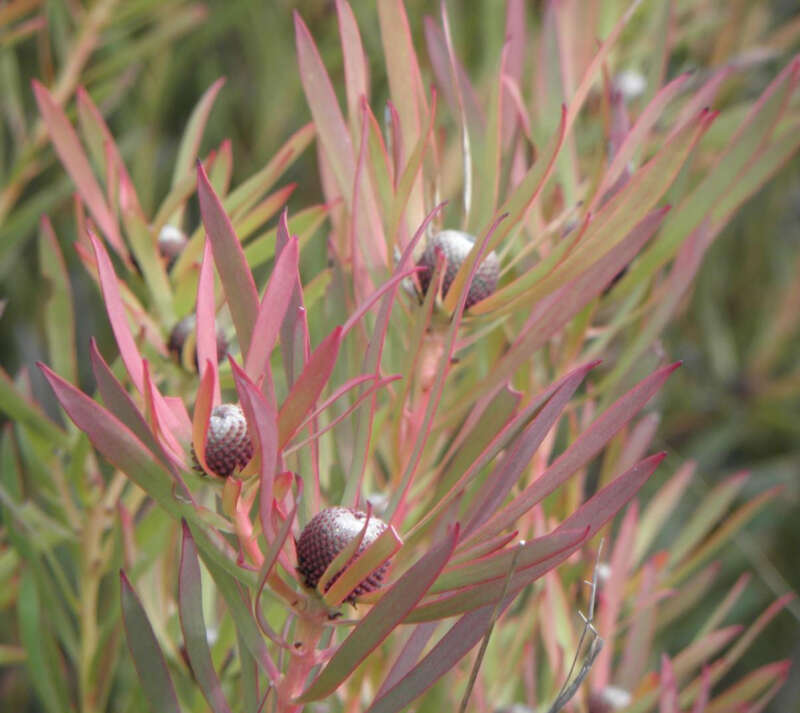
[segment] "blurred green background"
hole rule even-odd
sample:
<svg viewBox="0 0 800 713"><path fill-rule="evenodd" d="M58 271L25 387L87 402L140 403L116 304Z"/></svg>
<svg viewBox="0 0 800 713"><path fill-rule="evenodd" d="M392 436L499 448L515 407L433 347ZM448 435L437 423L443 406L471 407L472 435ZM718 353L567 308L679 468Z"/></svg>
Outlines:
<svg viewBox="0 0 800 713"><path fill-rule="evenodd" d="M87 13L106 11L93 49L71 84L84 84L103 111L119 143L147 213L169 187L178 142L194 104L209 85L220 76L228 78L211 114L201 153L229 138L233 143L234 186L263 165L294 130L309 120L296 65L292 9L297 9L310 27L335 83L342 75L342 62L333 1L238 0L198 2L179 0L127 0L123 2L62 0L0 3L0 191L0 297L7 302L0 323L0 363L12 376L43 357L42 305L35 237L40 214L49 214L69 263L79 321L78 339L83 386L89 386L88 337L96 334L102 350L113 343L97 292L68 246L76 239L71 186L44 136L37 136L37 115L29 81L36 77L52 88L68 66ZM755 578L739 619L751 618L782 591L800 591L800 525L800 162L794 160L733 220L708 253L691 298L663 340L664 352L686 363L669 383L660 439L675 463L692 457L700 463L692 491L699 497L723 476L744 469L753 473L741 498L747 498L777 484L784 494L738 538L727 554L716 592L724 592L741 570L751 570ZM669 73L738 59L760 39L788 27L786 43L747 73L747 83L736 91L757 93L800 46L790 28L798 25L800 10L795 0L753 1L704 1L710 26L699 29L696 39L675 48ZM501 2L448 2L456 48L479 87L500 51L505 20ZM755 645L750 655L756 662L791 655L796 672L771 710L791 711L800 697L800 606L793 604L792 617L782 616ZM353 3L371 65L374 108L381 107L387 95L376 12L372 2ZM286 180L300 184L290 202L290 211L321 199L313 149L293 166ZM421 61L427 62L422 33L422 16L438 12L438 3L407 0L406 6ZM29 373L37 396L57 413L35 369ZM727 47L707 40L716 28L729 34ZM534 19L544 2L533 2L529 16ZM20 16L8 15L12 7L27 7ZM685 640L686 631L676 630L676 641Z"/></svg>

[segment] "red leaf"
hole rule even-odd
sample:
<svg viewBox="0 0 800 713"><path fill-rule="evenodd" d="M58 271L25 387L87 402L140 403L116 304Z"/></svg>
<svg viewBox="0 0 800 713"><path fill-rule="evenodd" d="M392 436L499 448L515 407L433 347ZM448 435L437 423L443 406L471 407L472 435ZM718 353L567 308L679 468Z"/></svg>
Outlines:
<svg viewBox="0 0 800 713"><path fill-rule="evenodd" d="M245 371L252 380L258 383L268 369L269 361L296 286L299 280L298 273L299 246L297 238L291 238L281 251L275 262L269 282L263 297L253 329L252 339L245 363ZM284 214L281 223L286 219Z"/></svg>
<svg viewBox="0 0 800 713"><path fill-rule="evenodd" d="M56 151L69 174L75 183L82 198L88 206L90 212L110 244L121 258L129 262L128 253L120 234L118 226L105 200L102 190L98 184L78 137L62 108L56 103L46 88L37 81L33 79L32 86L39 109Z"/></svg>
<svg viewBox="0 0 800 713"><path fill-rule="evenodd" d="M306 366L296 381L281 408L278 417L279 445L282 449L294 435L305 417L315 403L331 375L338 354L342 336L342 326L337 326L319 345L310 357Z"/></svg>
<svg viewBox="0 0 800 713"><path fill-rule="evenodd" d="M258 295L252 275L238 239L218 197L215 192L202 165L198 163L197 169L198 179L198 197L203 222L213 251L214 259L225 293L239 340L242 353L248 352L252 336L252 332L258 313Z"/></svg>
<svg viewBox="0 0 800 713"><path fill-rule="evenodd" d="M213 264L212 250L210 241L206 240L204 244L203 255L198 279L196 309L197 341L197 363L201 368L213 370L214 378L213 406L221 403L221 398L218 380L217 353L217 343L215 319L215 302Z"/></svg>

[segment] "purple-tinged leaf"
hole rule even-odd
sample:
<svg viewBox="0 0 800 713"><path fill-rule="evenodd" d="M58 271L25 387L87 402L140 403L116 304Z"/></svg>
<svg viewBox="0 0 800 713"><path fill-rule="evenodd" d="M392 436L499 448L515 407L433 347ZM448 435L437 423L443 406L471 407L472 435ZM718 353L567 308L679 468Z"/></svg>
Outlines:
<svg viewBox="0 0 800 713"><path fill-rule="evenodd" d="M157 389L150 375L149 364L145 359L143 363L145 408L145 416L158 443L163 444L163 450L172 460L174 466L170 469L180 489L181 496L195 504L178 471L186 469L183 448L169 428L165 427L163 416L175 416L174 412L169 409Z"/></svg>
<svg viewBox="0 0 800 713"><path fill-rule="evenodd" d="M377 300L389 291L393 289L400 283L423 268L413 268L413 269L395 274L372 293L350 316L343 326L342 331L344 337L364 316L375 304Z"/></svg>
<svg viewBox="0 0 800 713"><path fill-rule="evenodd" d="M331 375L341 345L342 327L338 326L322 341L311 355L304 369L293 386L278 414L279 445L282 449L294 435L308 413L313 407Z"/></svg>
<svg viewBox="0 0 800 713"><path fill-rule="evenodd" d="M491 604L472 611L460 618L424 658L410 671L371 704L365 713L394 713L402 709L431 686L440 678L447 673L478 643L494 620L501 614L514 599L514 595L509 595L499 605Z"/></svg>
<svg viewBox="0 0 800 713"><path fill-rule="evenodd" d="M528 210L539 195L550 177L565 139L567 115L566 107L562 107L561 119L558 127L542 151L542 155L536 161L497 212L499 214L509 213L509 220L497 230L493 239L490 243L488 249L492 250L504 239L513 228L523 221ZM480 313L474 308L493 297L491 296L471 308L474 314Z"/></svg>
<svg viewBox="0 0 800 713"><path fill-rule="evenodd" d="M717 654L742 632L744 627L739 624L710 632L701 639L697 639L686 647L675 657L673 665L676 676L682 680L689 676L706 663L714 659Z"/></svg>
<svg viewBox="0 0 800 713"><path fill-rule="evenodd" d="M614 186L630 162L635 152L639 150L648 133L660 118L666 105L677 95L691 77L690 73L684 73L673 80L659 91L643 111L633 127L628 133L612 161L595 193L587 212L594 213L607 192Z"/></svg>
<svg viewBox="0 0 800 713"><path fill-rule="evenodd" d="M362 96L367 102L369 99L369 69L358 27L350 5L346 0L336 0L336 6L344 67L344 74L348 113L354 138L359 132L359 121Z"/></svg>
<svg viewBox="0 0 800 713"><path fill-rule="evenodd" d="M518 85L522 82L527 44L526 25L526 6L524 0L508 0L506 11L505 35L508 45L506 64L504 73L505 77L513 80L513 84ZM509 85L503 84L503 105L501 110L503 146L507 150L510 146L515 130L518 116L515 106L515 100L510 96Z"/></svg>
<svg viewBox="0 0 800 713"><path fill-rule="evenodd" d="M661 659L661 665L660 684L661 690L659 702L659 713L680 713L678 706L678 689L674 671L670 659L666 654L662 654Z"/></svg>
<svg viewBox="0 0 800 713"><path fill-rule="evenodd" d="M587 531L561 539L561 532L558 541L565 545L562 549L545 560L531 565L523 570L516 569L510 579L505 576L463 588L458 591L444 595L419 605L405 618L404 623L416 623L441 619L477 610L485 606L495 606L505 592L511 599L524 588L544 575L572 555L586 540Z"/></svg>
<svg viewBox="0 0 800 713"><path fill-rule="evenodd" d="M342 502L349 503L357 503L367 462L367 450L371 436L374 413L374 398L369 405L370 409L367 414L367 404L358 413L359 417L356 424L352 463L350 469L351 476L348 478ZM378 374L390 316L397 292L396 282L394 287L383 295L373 331L362 365L362 372ZM433 218L439 213L444 204L440 204L434 208L420 225L413 237L405 247L393 273L393 278L407 269L406 266L410 261L415 247Z"/></svg>
<svg viewBox="0 0 800 713"><path fill-rule="evenodd" d="M584 527L589 527L587 539L593 537L603 525L611 519L638 491L666 456L666 451L651 456L639 462L600 491L558 526L556 532L566 529L574 530Z"/></svg>
<svg viewBox="0 0 800 713"><path fill-rule="evenodd" d="M589 539L629 501L652 473L665 455L658 454L641 462L615 480L560 524L553 534L573 533L572 544L565 544L564 549L541 562L514 573L509 583L508 591L512 596L569 557L581 543ZM460 614L498 601L504 592L505 582L501 579L495 579L477 586L467 587L455 593L417 607L406 620L416 622ZM574 537L575 532L581 532L579 539Z"/></svg>
<svg viewBox="0 0 800 713"><path fill-rule="evenodd" d="M280 337L283 362L287 380L290 387L294 384L296 377L300 374L300 369L295 369L297 363L305 363L303 350L296 354L295 336L301 310L304 310L304 298L299 273L296 272L294 285L285 315L280 326ZM275 255L276 260L280 259L282 253L290 241L290 236L288 220L288 211L284 210L279 221L276 232Z"/></svg>
<svg viewBox="0 0 800 713"><path fill-rule="evenodd" d="M178 608L184 640L184 644L194 677L214 713L230 713L230 709L223 693L221 683L214 668L208 643L206 626L202 609L202 587L200 570L196 547L187 523L182 521L182 546L178 582Z"/></svg>
<svg viewBox="0 0 800 713"><path fill-rule="evenodd" d="M217 338L215 316L216 312L215 303L213 260L211 244L207 238L204 246L197 287L196 312L197 338L197 363L214 372L213 376L214 388L212 405L217 405L221 403L221 397L218 379L217 356Z"/></svg>
<svg viewBox="0 0 800 713"><path fill-rule="evenodd" d="M242 353L248 352L252 336L252 330L258 314L258 295L251 272L238 239L218 197L214 191L201 164L197 165L198 188L198 197L204 226L213 251L214 259L225 293L239 340Z"/></svg>
<svg viewBox="0 0 800 713"><path fill-rule="evenodd" d="M376 648L394 629L427 591L452 554L459 535L459 528L455 525L447 534L443 541L432 549L413 565L387 590L336 651L327 665L299 698L297 702L306 702L324 697L335 691L338 687L370 652Z"/></svg>
<svg viewBox="0 0 800 713"><path fill-rule="evenodd" d="M337 100L332 84L312 37L299 14L295 10L294 15L295 33L301 80L320 140L335 176L340 193L345 199L347 205L351 205L356 164L351 137Z"/></svg>
<svg viewBox="0 0 800 713"><path fill-rule="evenodd" d="M622 31L641 4L641 0L635 0L629 6L612 29L608 36L602 43L595 53L589 65L586 69L579 85L576 89L570 100L567 122L567 132L569 132L591 90L595 76L599 71Z"/></svg>
<svg viewBox="0 0 800 713"><path fill-rule="evenodd" d="M168 352L161 333L161 329L154 319L142 306L137 298L125 282L118 282L118 287L123 304L129 315L131 322L137 325L144 338L154 349L159 354L166 356ZM79 235L79 240L73 244L76 252L87 272L100 287L100 281L96 261L91 243L88 237L88 230Z"/></svg>
<svg viewBox="0 0 800 713"><path fill-rule="evenodd" d="M76 91L78 115L81 124L84 128L84 137L93 132L103 143L106 154L110 159L119 178L120 206L123 212L130 211L138 215L142 215L140 202L129 173L125 165L116 143L101 113L91 98L90 94L83 86L79 86Z"/></svg>
<svg viewBox="0 0 800 713"><path fill-rule="evenodd" d="M432 594L453 590L491 580L504 579L516 557L515 571L520 571L538 564L584 541L586 537L586 527L582 530L558 531L544 536L509 549L446 569L437 579L428 592Z"/></svg>
<svg viewBox="0 0 800 713"><path fill-rule="evenodd" d="M298 433L323 413L328 410L331 405L338 400L346 393L368 381L374 382L367 389L362 391L356 398L353 404L344 412L329 422L321 429L314 431L313 435L302 441L283 449L283 455L299 450L312 440L319 438L322 434L329 430L345 418L366 398L380 388L401 378L399 374L376 380L373 374L357 376L341 386L327 399L309 414L297 429Z"/></svg>
<svg viewBox="0 0 800 713"><path fill-rule="evenodd" d="M458 85L454 81L451 63L443 33L432 18L425 16L424 21L424 31L430 62L439 87L442 91L454 117L459 115L458 93L460 92L466 118L471 131L482 131L485 126L484 114L480 102L463 65L458 59L454 57Z"/></svg>
<svg viewBox="0 0 800 713"><path fill-rule="evenodd" d="M476 505L471 512L464 530L465 539L488 520L491 516L502 504L528 465L549 431L556 424L564 409L587 374L596 365L596 361L576 370L566 379L533 420L508 448L502 460L487 479L479 492L474 499Z"/></svg>
<svg viewBox="0 0 800 713"><path fill-rule="evenodd" d="M658 241L652 245L614 290L616 295L627 295L634 285L642 284L668 261L677 251L681 243L699 227L709 212L736 184L741 174L753 159L765 146L786 109L800 77L800 57L795 57L767 88L753 106L723 153L701 183L688 194L672 214L666 224Z"/></svg>
<svg viewBox="0 0 800 713"><path fill-rule="evenodd" d="M631 625L628 630L621 659L615 670L615 682L621 687L631 690L640 683L646 669L648 656L652 649L652 644L656 623L656 612L651 603L656 586L656 580L658 573L655 563L651 559L644 566L640 581L640 589L634 605ZM655 697L650 704L655 705Z"/></svg>
<svg viewBox="0 0 800 713"><path fill-rule="evenodd" d="M424 118L428 113L423 83L406 12L402 0L379 0L377 9L391 100L399 116L403 145L407 147L415 146L421 137ZM419 178L411 192L407 216L410 226L421 221L425 213L422 191L422 182Z"/></svg>
<svg viewBox="0 0 800 713"><path fill-rule="evenodd" d="M207 89L194 109L184 132L175 161L172 180L173 189L183 178L190 175L197 158L202 137L213 104L219 91L225 83L225 78L219 78Z"/></svg>
<svg viewBox="0 0 800 713"><path fill-rule="evenodd" d="M215 393L218 389L217 382L217 372L213 366L213 362L207 362L202 369L202 375L195 400L192 424L192 440L194 457L200 465L205 473L211 477L218 477L209 469L205 457L208 427L214 403Z"/></svg>
<svg viewBox="0 0 800 713"><path fill-rule="evenodd" d="M130 261L116 221L99 186L77 135L62 109L44 86L34 79L32 87L41 116L47 128L56 151L68 173L76 185L81 197L111 246L124 261L130 265Z"/></svg>
<svg viewBox="0 0 800 713"><path fill-rule="evenodd" d="M610 439L635 416L661 387L672 372L679 366L680 362L661 368L643 380L600 415L542 475L515 498L513 502L497 513L479 530L470 537L468 541L493 536L507 527L558 487L602 450ZM573 514L571 528L581 527L591 523L585 522L577 523Z"/></svg>
<svg viewBox="0 0 800 713"><path fill-rule="evenodd" d="M155 438L151 429L144 416L139 410L132 398L116 378L108 365L99 352L95 339L90 339L90 359L98 390L106 407L129 428L138 439L153 453L161 457L162 463L167 467L178 465L174 457L170 456Z"/></svg>
<svg viewBox="0 0 800 713"><path fill-rule="evenodd" d="M680 469L658 490L658 497L651 499L643 513L636 533L633 560L634 565L641 561L664 524L673 512L695 472L696 464L691 461L682 465Z"/></svg>
<svg viewBox="0 0 800 713"><path fill-rule="evenodd" d="M624 601L623 599L632 561L632 553L638 521L638 509L635 500L628 509L617 534L609 563L609 578L603 585L602 602L597 618L597 630L602 632L603 638L609 645L603 647L595 660L592 671L592 686L601 690L611 683L611 674L612 654L615 648L613 644L617 631L619 617Z"/></svg>
<svg viewBox="0 0 800 713"><path fill-rule="evenodd" d="M150 623L139 599L124 572L120 569L121 599L122 617L126 632L126 637L142 689L152 711L160 713L182 713L167 665Z"/></svg>
<svg viewBox="0 0 800 713"><path fill-rule="evenodd" d="M508 422L489 431L497 435L484 443L478 439L481 449L467 460L463 460L457 455L445 473L453 472L459 474L457 480L449 486L447 492L437 497L437 502L414 527L407 537L407 541L412 542L421 535L434 520L436 516L462 492L471 479L504 448L523 425L553 397L557 390L579 373L583 379L586 373L600 362L590 362L579 367L549 386L542 392L532 399ZM481 427L482 421L475 423L475 428ZM465 451L470 452L465 443ZM487 428L492 424L488 421Z"/></svg>
<svg viewBox="0 0 800 713"><path fill-rule="evenodd" d="M501 550L513 540L518 539L519 531L516 530L509 533L505 533L494 537L458 552L451 560L450 564L453 566L465 564L489 555Z"/></svg>
<svg viewBox="0 0 800 713"><path fill-rule="evenodd" d="M253 329L252 339L245 363L245 371L253 381L259 382L266 372L271 354L275 345L295 288L298 283L299 244L297 238L289 240L277 258L267 287L259 307L258 314ZM282 224L286 221L283 215Z"/></svg>
<svg viewBox="0 0 800 713"><path fill-rule="evenodd" d="M257 447L255 451L259 468L260 488L259 492L260 504L259 510L264 534L268 541L272 539L272 530L269 517L269 510L272 505L274 479L278 462L278 435L277 414L275 405L266 398L233 359L229 358L238 394Z"/></svg>
<svg viewBox="0 0 800 713"><path fill-rule="evenodd" d="M117 278L110 259L101 242L90 231L89 236L94 250L99 280L104 302L111 326L120 352L120 356L135 387L140 393L144 394L144 387L142 358L134 339L125 313L125 309L120 294Z"/></svg>
<svg viewBox="0 0 800 713"><path fill-rule="evenodd" d="M62 406L79 429L85 432L94 446L106 459L123 472L169 512L174 515L185 514L189 516L194 512L173 497L173 476L156 459L152 452L137 438L131 430L109 411L98 404L53 372L46 365L38 364Z"/></svg>
<svg viewBox="0 0 800 713"><path fill-rule="evenodd" d="M376 700L381 698L385 692L396 685L401 679L407 675L417 662L425 647L438 626L440 622L432 621L417 625L395 660L391 669L381 685L376 696Z"/></svg>

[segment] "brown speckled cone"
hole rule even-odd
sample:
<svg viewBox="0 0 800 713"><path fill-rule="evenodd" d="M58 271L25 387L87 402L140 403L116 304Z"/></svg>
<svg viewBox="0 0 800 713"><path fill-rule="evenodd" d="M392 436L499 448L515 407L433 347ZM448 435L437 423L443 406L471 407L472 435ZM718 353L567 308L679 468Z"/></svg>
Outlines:
<svg viewBox="0 0 800 713"><path fill-rule="evenodd" d="M214 473L225 478L237 470L241 470L251 460L253 453L253 445L247 430L247 423L244 415L240 407L234 404L223 404L213 408L209 421L206 439L205 457L208 468Z"/></svg>
<svg viewBox="0 0 800 713"><path fill-rule="evenodd" d="M423 293L427 293L431 277L436 264L436 247L441 248L446 258L446 267L442 285L442 296L445 297L461 265L468 255L474 243L474 238L465 232L453 230L444 230L429 240L425 250L418 263L418 267L423 267L418 276ZM497 286L499 275L499 260L495 252L491 251L479 265L469 289L465 303L465 309L484 299L494 292Z"/></svg>
<svg viewBox="0 0 800 713"><path fill-rule="evenodd" d="M362 530L367 513L339 506L322 510L307 524L296 543L298 570L308 587L314 588L331 562ZM374 591L381 587L389 564L388 560L358 584L345 600L354 603L357 596ZM347 564L348 567L387 527L386 523L371 515L366 532L356 553ZM326 587L326 592L340 575L341 571L333 576Z"/></svg>

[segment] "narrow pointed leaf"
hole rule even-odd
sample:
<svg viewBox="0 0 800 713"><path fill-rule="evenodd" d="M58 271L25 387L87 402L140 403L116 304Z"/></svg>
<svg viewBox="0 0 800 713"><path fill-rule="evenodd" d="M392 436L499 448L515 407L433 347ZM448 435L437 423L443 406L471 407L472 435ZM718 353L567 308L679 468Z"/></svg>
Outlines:
<svg viewBox="0 0 800 713"><path fill-rule="evenodd" d="M202 609L202 587L200 570L196 547L187 523L183 521L182 547L178 583L178 606L186 651L196 680L214 713L231 713L222 691L221 683L212 663L207 637L207 632Z"/></svg>
<svg viewBox="0 0 800 713"><path fill-rule="evenodd" d="M252 330L258 314L258 295L251 272L238 239L218 197L214 191L202 166L198 164L197 170L198 182L198 196L203 222L213 251L214 259L225 293L239 340L242 353L248 352L252 336Z"/></svg>
<svg viewBox="0 0 800 713"><path fill-rule="evenodd" d="M351 205L355 168L355 156L351 138L327 72L314 42L305 24L296 11L294 17L295 33L301 80L320 140L337 181L338 187L347 204Z"/></svg>
<svg viewBox="0 0 800 713"><path fill-rule="evenodd" d="M311 356L305 368L296 381L280 410L278 420L280 448L286 445L295 433L309 411L315 403L331 375L339 350L342 334L342 327L338 326L318 346Z"/></svg>
<svg viewBox="0 0 800 713"><path fill-rule="evenodd" d="M290 239L276 260L267 288L260 304L257 318L253 328L253 335L245 364L245 371L251 379L258 382L264 374L271 354L276 342L298 278L299 245L297 239Z"/></svg>
<svg viewBox="0 0 800 713"><path fill-rule="evenodd" d="M153 713L181 713L175 689L165 660L147 616L138 597L132 587L124 571L120 571L122 613L127 640L143 692Z"/></svg>
<svg viewBox="0 0 800 713"><path fill-rule="evenodd" d="M218 93L226 81L224 77L215 81L205 92L194 109L184 132L175 161L172 180L173 189L183 178L190 175L198 155L200 144L205 127L214 102Z"/></svg>
<svg viewBox="0 0 800 713"><path fill-rule="evenodd" d="M468 540L491 536L506 528L565 481L579 468L589 462L624 425L629 422L661 387L669 375L681 364L677 363L663 367L644 379L640 383L619 399L591 424L550 467L547 471L517 496L514 501L496 514ZM583 522L579 526L573 518L572 528L590 524Z"/></svg>
<svg viewBox="0 0 800 713"><path fill-rule="evenodd" d="M214 389L213 394L213 405L221 404L221 398L218 380L217 353L217 339L215 315L215 298L212 250L210 241L206 240L204 247L197 287L196 312L197 345L196 354L198 368L203 367L203 377L206 377L205 369L213 372Z"/></svg>
<svg viewBox="0 0 800 713"><path fill-rule="evenodd" d="M46 88L34 79L32 85L37 104L54 146L64 166L77 187L82 198L88 207L91 214L110 244L120 257L127 260L127 251L121 237L117 223L110 210L75 131L61 108L56 102Z"/></svg>

